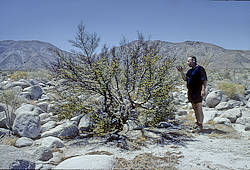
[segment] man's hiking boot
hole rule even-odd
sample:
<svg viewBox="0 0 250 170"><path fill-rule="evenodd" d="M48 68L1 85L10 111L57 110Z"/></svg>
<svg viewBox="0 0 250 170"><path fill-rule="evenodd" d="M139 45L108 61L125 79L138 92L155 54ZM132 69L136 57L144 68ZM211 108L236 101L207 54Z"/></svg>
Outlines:
<svg viewBox="0 0 250 170"><path fill-rule="evenodd" d="M200 124L196 123L193 128L192 132L194 133L197 132L197 133L201 132L203 128L202 124Z"/></svg>

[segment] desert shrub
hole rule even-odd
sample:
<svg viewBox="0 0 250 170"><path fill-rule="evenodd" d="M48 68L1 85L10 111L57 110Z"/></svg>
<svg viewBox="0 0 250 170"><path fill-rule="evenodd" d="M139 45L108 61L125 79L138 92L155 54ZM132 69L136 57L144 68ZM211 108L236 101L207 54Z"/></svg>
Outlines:
<svg viewBox="0 0 250 170"><path fill-rule="evenodd" d="M51 68L54 77L66 79L65 88L70 91L62 94L67 105L73 108L78 107L75 109L67 109L67 115L74 115L80 112L90 112L94 118L93 132L97 134L112 131L122 126L122 124L132 117L136 118L141 114L151 118L149 122L145 122L146 125L154 125L161 121L165 121L173 115L173 107L170 107L172 101L170 93L174 85L174 81L171 77L172 73L174 58L166 58L159 53L160 49L160 44L156 41L145 40L142 34L138 33L138 40L128 43L125 39L121 41L120 47L107 48L105 45L102 49L102 51L98 56L95 52L100 40L96 33L91 34L86 32L83 24L80 24L74 41L70 42L81 51L73 52L71 56L67 56L59 51L55 51L58 56L58 61L54 63ZM115 123L120 125L109 126ZM82 107L75 106L77 100L77 105ZM69 101L69 95L72 100Z"/></svg>
<svg viewBox="0 0 250 170"><path fill-rule="evenodd" d="M15 81L18 80L23 79L27 79L28 73L25 71L16 71L10 75L10 78Z"/></svg>
<svg viewBox="0 0 250 170"><path fill-rule="evenodd" d="M230 98L232 98L239 94L243 94L245 93L245 89L243 85L238 84L228 81L221 81L217 83L218 90L219 88L222 92L222 93L226 95Z"/></svg>
<svg viewBox="0 0 250 170"><path fill-rule="evenodd" d="M7 119L5 123L7 128L12 129L12 127L14 119L14 113L16 109L20 106L23 101L19 98L20 91L15 89L9 89L7 90L3 90L0 94L0 101L5 104L5 116Z"/></svg>

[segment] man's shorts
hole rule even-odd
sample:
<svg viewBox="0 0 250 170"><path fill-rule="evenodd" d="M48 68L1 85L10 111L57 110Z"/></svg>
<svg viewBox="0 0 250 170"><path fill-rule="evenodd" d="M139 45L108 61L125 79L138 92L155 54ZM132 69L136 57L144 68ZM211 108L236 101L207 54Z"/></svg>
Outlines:
<svg viewBox="0 0 250 170"><path fill-rule="evenodd" d="M189 89L188 92L188 100L192 103L198 103L202 102L203 99L201 95L201 91L192 91L192 93Z"/></svg>

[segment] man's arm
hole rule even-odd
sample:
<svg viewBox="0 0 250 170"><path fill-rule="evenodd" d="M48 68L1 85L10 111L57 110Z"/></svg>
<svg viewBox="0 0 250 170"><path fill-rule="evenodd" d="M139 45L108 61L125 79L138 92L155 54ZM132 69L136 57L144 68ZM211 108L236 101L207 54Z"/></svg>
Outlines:
<svg viewBox="0 0 250 170"><path fill-rule="evenodd" d="M201 73L202 87L201 95L203 98L206 94L207 80L207 75L205 69L203 67L199 67L201 68Z"/></svg>
<svg viewBox="0 0 250 170"><path fill-rule="evenodd" d="M178 66L176 67L177 69L181 74L183 80L186 81L187 81L186 75L184 74L183 69L181 66Z"/></svg>
<svg viewBox="0 0 250 170"><path fill-rule="evenodd" d="M206 94L207 81L205 79L202 83L202 88L201 95L203 98Z"/></svg>

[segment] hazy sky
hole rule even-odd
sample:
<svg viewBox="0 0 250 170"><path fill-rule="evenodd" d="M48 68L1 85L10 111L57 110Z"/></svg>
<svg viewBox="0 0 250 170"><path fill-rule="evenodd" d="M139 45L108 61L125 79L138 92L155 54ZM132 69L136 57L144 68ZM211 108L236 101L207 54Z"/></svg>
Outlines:
<svg viewBox="0 0 250 170"><path fill-rule="evenodd" d="M151 36L151 40L159 40L172 42L197 41L212 43L227 49L233 49L250 50L250 1L221 1L199 0L0 0L0 40L38 40L48 42L60 48L69 51L72 45L67 41L73 39L77 29L77 26L82 20L85 25L88 32L96 32L101 38L101 46L105 43L111 46L118 45L123 35L129 40L134 40L137 36L137 31L144 33L146 37Z"/></svg>

